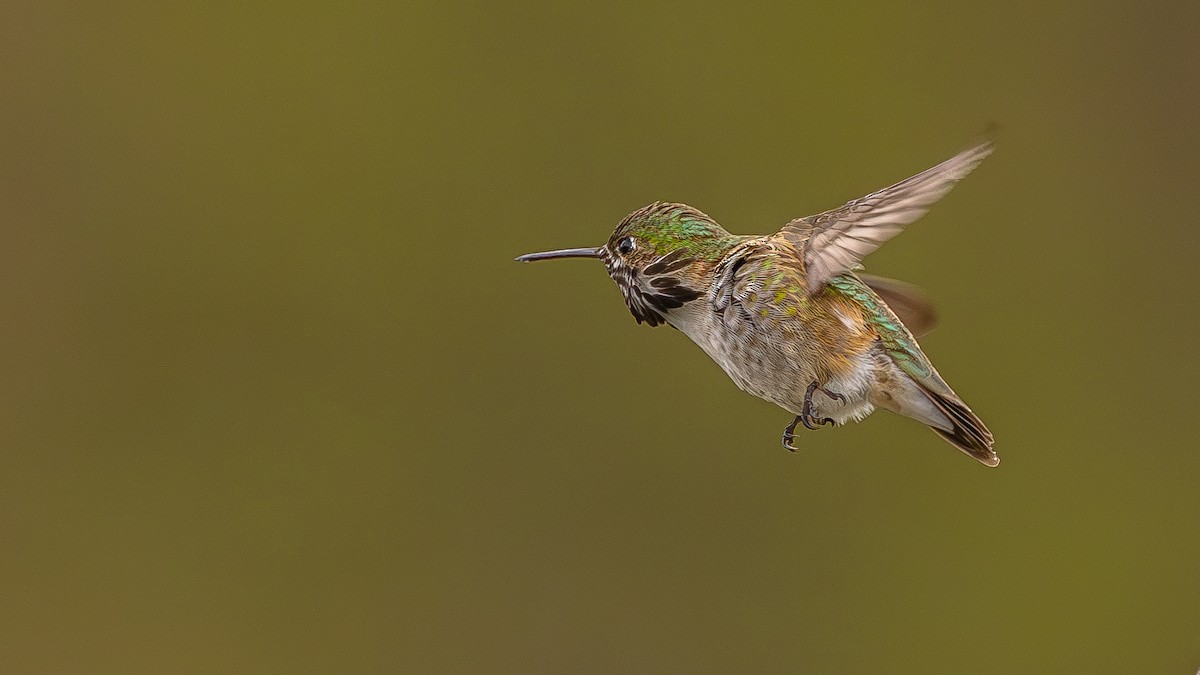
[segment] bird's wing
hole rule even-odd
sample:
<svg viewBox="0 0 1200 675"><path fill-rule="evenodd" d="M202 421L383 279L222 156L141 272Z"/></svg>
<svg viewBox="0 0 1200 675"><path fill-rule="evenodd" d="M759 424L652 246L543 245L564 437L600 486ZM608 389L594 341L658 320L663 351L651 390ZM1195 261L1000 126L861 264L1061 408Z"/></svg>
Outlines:
<svg viewBox="0 0 1200 675"><path fill-rule="evenodd" d="M860 271L856 273L860 280L873 290L900 319L916 338L928 334L937 324L937 314L932 302L921 288L903 281L867 274Z"/></svg>
<svg viewBox="0 0 1200 675"><path fill-rule="evenodd" d="M903 227L924 215L932 204L949 192L956 183L967 175L993 151L994 145L990 141L975 146L929 169L893 185L823 213L794 220L785 226L779 234L802 248L811 293L815 293L833 277L858 266L864 257L901 231Z"/></svg>
<svg viewBox="0 0 1200 675"><path fill-rule="evenodd" d="M863 311L869 324L875 329L881 346L902 370L926 388L941 393L952 393L921 349L913 334L864 279L853 273L842 273L831 278L828 283L831 291L854 301Z"/></svg>
<svg viewBox="0 0 1200 675"><path fill-rule="evenodd" d="M865 312L868 320L875 329L882 349L904 373L910 376L949 423L949 428L940 428L935 424L930 425L934 431L961 450L989 466L995 466L1000 462L993 449L993 436L986 426L948 385L936 370L920 348L912 334L872 289L854 274L846 273L832 277L827 284L835 292L854 299Z"/></svg>

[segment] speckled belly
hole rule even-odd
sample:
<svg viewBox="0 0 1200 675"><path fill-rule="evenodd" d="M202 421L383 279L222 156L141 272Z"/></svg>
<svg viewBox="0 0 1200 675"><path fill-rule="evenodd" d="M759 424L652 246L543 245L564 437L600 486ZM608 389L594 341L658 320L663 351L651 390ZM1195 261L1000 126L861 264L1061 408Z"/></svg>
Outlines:
<svg viewBox="0 0 1200 675"><path fill-rule="evenodd" d="M750 394L771 402L798 416L801 412L807 387L816 379L816 371L805 345L776 340L768 341L757 338L745 330L731 330L719 321L702 320L681 322L676 326L697 344L725 371L738 387ZM861 419L873 411L873 405L866 399L874 376L870 356L865 357L847 371L831 378L823 384L826 389L845 396L846 402L837 401L819 392L813 395L814 414L819 417L830 417L838 423Z"/></svg>

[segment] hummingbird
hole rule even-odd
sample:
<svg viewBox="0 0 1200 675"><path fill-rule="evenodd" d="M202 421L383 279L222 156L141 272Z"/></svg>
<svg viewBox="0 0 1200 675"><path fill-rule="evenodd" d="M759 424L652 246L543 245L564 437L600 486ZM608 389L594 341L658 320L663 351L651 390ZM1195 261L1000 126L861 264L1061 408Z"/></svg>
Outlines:
<svg viewBox="0 0 1200 675"><path fill-rule="evenodd" d="M655 202L626 215L603 246L531 253L515 259L524 262L563 258L593 258L602 261L636 321L652 327L665 324L680 330L713 359L741 390L773 403L795 416L783 431L782 445L794 453L797 425L811 429L860 421L878 407L919 421L961 451L990 467L999 464L990 431L935 370L915 338L931 329L936 317L929 301L915 286L862 272L862 259L919 218L994 151L991 141L980 143L925 171L829 211L792 220L772 235L732 235L704 212L682 203Z"/></svg>

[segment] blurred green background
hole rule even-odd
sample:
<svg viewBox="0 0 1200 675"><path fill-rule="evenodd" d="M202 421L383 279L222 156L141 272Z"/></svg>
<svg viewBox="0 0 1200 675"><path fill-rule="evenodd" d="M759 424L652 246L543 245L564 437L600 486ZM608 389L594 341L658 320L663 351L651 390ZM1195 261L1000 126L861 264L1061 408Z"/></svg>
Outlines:
<svg viewBox="0 0 1200 675"><path fill-rule="evenodd" d="M116 2L97 7L26 3L6 7L0 26L0 429L0 601L0 668L9 673L599 672L1192 673L1200 664L1200 458L1195 431L1200 77L1196 3L846 4L834 10L783 4L376 3L359 5ZM942 326L922 342L941 372L993 429L1003 464L989 471L911 421L882 413L857 426L804 434L795 456L778 447L789 414L742 393L681 333L635 326L601 266L587 260L521 267L511 257L531 250L601 244L622 215L654 199L688 201L736 232L766 232L929 167L973 140L992 121L1003 125L998 152L929 215L868 260L870 270L922 284L939 302Z"/></svg>

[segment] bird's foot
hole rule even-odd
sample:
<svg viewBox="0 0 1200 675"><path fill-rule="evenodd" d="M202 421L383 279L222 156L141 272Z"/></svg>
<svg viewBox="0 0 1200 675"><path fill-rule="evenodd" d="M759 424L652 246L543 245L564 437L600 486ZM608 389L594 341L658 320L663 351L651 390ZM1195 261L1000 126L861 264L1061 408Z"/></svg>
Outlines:
<svg viewBox="0 0 1200 675"><path fill-rule="evenodd" d="M814 409L812 401L813 392L820 391L831 399L845 404L847 400L844 395L827 390L815 380L807 387L804 399L801 414L796 416L785 429L782 440L783 447L794 453L797 449L792 443L795 439L794 431L798 423L810 430L814 430L826 425L837 425L834 419L826 417L816 417L813 413Z"/></svg>
<svg viewBox="0 0 1200 675"><path fill-rule="evenodd" d="M830 391L822 386L818 386L817 389L823 393L828 397L833 400L839 401L843 405L847 403L847 399L845 395L838 393Z"/></svg>
<svg viewBox="0 0 1200 675"><path fill-rule="evenodd" d="M796 427L802 420L801 416L796 416L785 429L782 439L782 443L784 448L791 452L795 452L799 449L791 443L795 439L794 432Z"/></svg>
<svg viewBox="0 0 1200 675"><path fill-rule="evenodd" d="M802 416L801 421L807 429L814 430L819 429L821 426L830 425L836 426L836 421L831 418L826 417L820 418L810 415L808 416Z"/></svg>
<svg viewBox="0 0 1200 675"><path fill-rule="evenodd" d="M814 410L812 400L813 393L818 390L825 394L832 399L845 403L846 399L843 395L830 392L823 387L818 382L814 381L807 387L801 413L798 419L803 423L805 427L811 430L816 430L819 426L830 425L836 425L835 421L831 418L826 417L822 418L816 417L813 413Z"/></svg>

